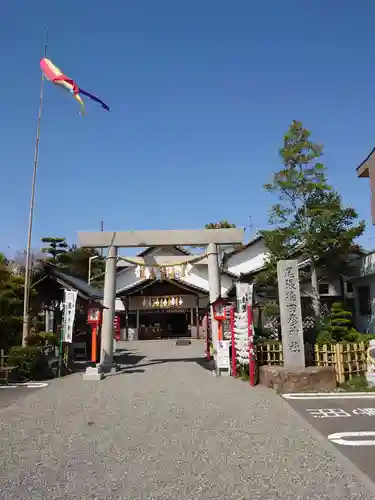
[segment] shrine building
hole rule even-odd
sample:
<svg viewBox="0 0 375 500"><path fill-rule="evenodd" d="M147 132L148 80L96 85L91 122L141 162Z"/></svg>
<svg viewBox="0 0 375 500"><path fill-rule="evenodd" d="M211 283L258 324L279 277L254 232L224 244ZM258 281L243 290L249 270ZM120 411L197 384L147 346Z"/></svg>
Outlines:
<svg viewBox="0 0 375 500"><path fill-rule="evenodd" d="M136 257L118 261L116 283L116 313L120 318L121 340L168 338L187 336L197 338L204 336L202 321L208 311L209 297L208 264L204 253L194 255L182 247L150 247L138 253ZM263 248L254 253L253 245L258 243L258 239L247 244L241 252L233 252L233 266L230 251L221 272L221 297L227 297L241 273L248 271L257 264L258 254L263 252Z"/></svg>

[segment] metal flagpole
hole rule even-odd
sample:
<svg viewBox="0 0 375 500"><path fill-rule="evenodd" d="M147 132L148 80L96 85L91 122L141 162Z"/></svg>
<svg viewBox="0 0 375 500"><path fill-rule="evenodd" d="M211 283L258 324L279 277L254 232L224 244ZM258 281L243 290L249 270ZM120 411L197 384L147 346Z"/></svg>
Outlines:
<svg viewBox="0 0 375 500"><path fill-rule="evenodd" d="M30 205L28 231L26 254L26 267L25 272L24 295L23 320L22 339L22 345L26 346L26 340L29 334L29 313L30 291L31 254L31 245L35 197L36 177L37 171L39 150L40 134L40 128L42 112L44 85L44 76L42 72L41 82L39 106L37 126L37 130L34 157ZM47 54L48 34L48 30L47 29L45 35L44 54L45 58Z"/></svg>

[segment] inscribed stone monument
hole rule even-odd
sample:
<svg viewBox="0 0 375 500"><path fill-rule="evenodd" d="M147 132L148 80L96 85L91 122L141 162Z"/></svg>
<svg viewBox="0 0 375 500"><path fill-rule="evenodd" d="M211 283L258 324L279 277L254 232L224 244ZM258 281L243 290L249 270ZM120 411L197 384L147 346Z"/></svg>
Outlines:
<svg viewBox="0 0 375 500"><path fill-rule="evenodd" d="M277 265L278 286L279 294L281 329L282 341L284 357L284 366L288 368L305 368L305 359L301 306L298 268L298 264L296 260L280 260Z"/></svg>

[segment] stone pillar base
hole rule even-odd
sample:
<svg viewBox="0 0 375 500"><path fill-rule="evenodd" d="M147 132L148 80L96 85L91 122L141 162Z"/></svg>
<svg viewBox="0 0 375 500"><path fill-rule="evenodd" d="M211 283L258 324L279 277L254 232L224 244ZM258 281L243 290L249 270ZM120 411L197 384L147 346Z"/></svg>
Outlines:
<svg viewBox="0 0 375 500"><path fill-rule="evenodd" d="M288 368L274 365L275 366L261 366L259 369L259 383L269 388L275 389L279 393L324 392L328 392L335 391L337 387L335 370L333 366L324 367Z"/></svg>
<svg viewBox="0 0 375 500"><path fill-rule="evenodd" d="M104 378L104 374L102 370L100 365L98 365L94 367L87 367L86 370L83 375L83 380L90 380L88 381L97 380L101 380Z"/></svg>
<svg viewBox="0 0 375 500"><path fill-rule="evenodd" d="M117 371L117 364L113 362L114 363L104 363L100 364L100 368L103 373L116 373Z"/></svg>
<svg viewBox="0 0 375 500"><path fill-rule="evenodd" d="M375 373L371 372L367 372L366 375L366 379L370 387L375 387Z"/></svg>

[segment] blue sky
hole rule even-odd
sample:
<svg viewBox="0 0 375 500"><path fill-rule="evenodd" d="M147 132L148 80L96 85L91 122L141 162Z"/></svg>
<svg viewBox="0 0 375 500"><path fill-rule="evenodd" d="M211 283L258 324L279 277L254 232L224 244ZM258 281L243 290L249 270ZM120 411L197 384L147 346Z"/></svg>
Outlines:
<svg viewBox="0 0 375 500"><path fill-rule="evenodd" d="M325 146L324 162L329 169L330 182L342 193L344 202L355 207L363 219L370 220L369 182L356 178L355 168L375 145L375 100L374 31L375 3L371 0L316 0L312 1L193 0L186 2L167 0L64 2L11 0L2 5L0 39L3 76L1 105L0 194L1 221L0 250L9 251L25 247L40 83L39 60L43 54L44 30L50 28L48 56L81 86L103 98L112 108L108 114L95 104L87 103L87 117L78 116L78 106L71 96L46 83L42 123L33 238L33 246L38 247L41 236L66 236L70 242L75 242L77 230L98 230L102 219L106 230L198 228L209 222L225 218L241 226L248 226L251 215L253 231L267 226L267 209L273 200L261 187L279 167L278 150L287 127L293 119L300 119L313 133L313 138ZM363 243L368 247L375 246L373 227L369 224Z"/></svg>

